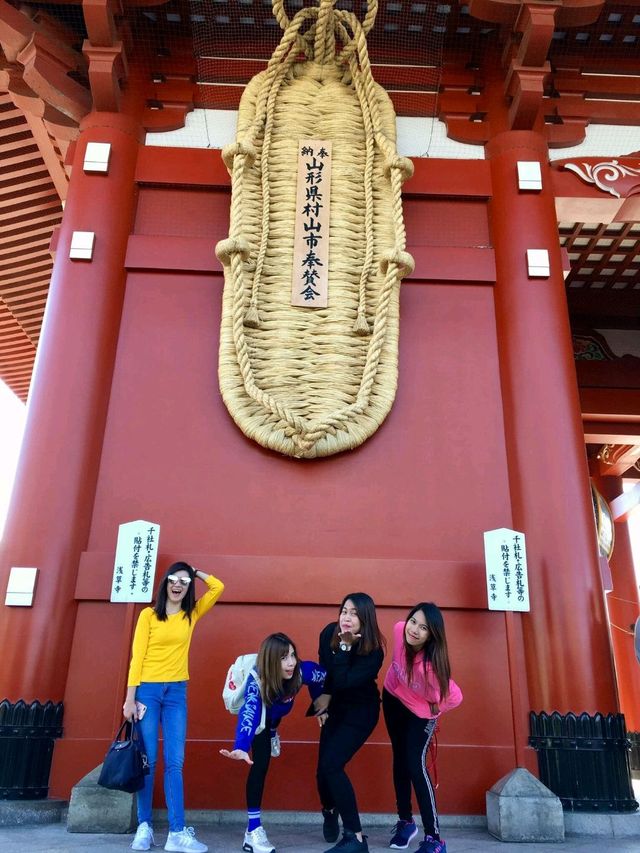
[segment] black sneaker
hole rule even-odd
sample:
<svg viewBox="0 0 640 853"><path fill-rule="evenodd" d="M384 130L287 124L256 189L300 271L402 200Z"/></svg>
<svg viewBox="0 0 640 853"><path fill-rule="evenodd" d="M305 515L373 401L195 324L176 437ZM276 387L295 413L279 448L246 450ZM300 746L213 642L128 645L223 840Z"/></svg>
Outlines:
<svg viewBox="0 0 640 853"><path fill-rule="evenodd" d="M325 841L329 843L336 842L339 836L339 818L337 809L330 810L322 809L323 821L323 836Z"/></svg>
<svg viewBox="0 0 640 853"><path fill-rule="evenodd" d="M393 849L407 849L411 841L418 833L418 829L414 821L399 820L392 831L392 836L389 847Z"/></svg>
<svg viewBox="0 0 640 853"><path fill-rule="evenodd" d="M369 853L369 849L367 843L366 836L363 836L363 840L359 841L354 833L348 831L344 831L342 839L333 847L324 852L327 853Z"/></svg>

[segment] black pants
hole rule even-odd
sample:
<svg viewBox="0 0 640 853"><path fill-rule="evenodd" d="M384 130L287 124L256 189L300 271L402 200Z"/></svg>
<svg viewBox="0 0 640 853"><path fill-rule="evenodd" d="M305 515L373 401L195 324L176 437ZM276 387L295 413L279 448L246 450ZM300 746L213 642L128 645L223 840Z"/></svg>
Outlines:
<svg viewBox="0 0 640 853"><path fill-rule="evenodd" d="M408 821L412 820L411 785L415 791L425 833L439 839L439 826L433 786L426 765L427 751L436 726L436 719L424 719L417 716L387 690L383 690L383 709L385 721L391 742L393 755L393 778L399 819Z"/></svg>
<svg viewBox="0 0 640 853"><path fill-rule="evenodd" d="M252 743L251 752L253 763L250 768L246 784L246 798L248 811L259 810L261 806L267 772L269 767L271 755L271 733L268 723L264 730L259 734L255 736Z"/></svg>
<svg viewBox="0 0 640 853"><path fill-rule="evenodd" d="M379 718L379 701L364 705L341 708L329 707L329 716L321 731L317 775L318 792L324 809L337 809L342 819L344 829L356 833L361 831L361 826L354 789L345 771L345 766L364 744L374 730Z"/></svg>

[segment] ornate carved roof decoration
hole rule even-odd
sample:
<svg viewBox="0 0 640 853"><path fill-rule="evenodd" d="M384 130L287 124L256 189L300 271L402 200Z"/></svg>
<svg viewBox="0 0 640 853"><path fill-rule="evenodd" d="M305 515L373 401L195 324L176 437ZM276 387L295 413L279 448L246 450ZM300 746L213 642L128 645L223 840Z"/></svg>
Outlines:
<svg viewBox="0 0 640 853"><path fill-rule="evenodd" d="M568 160L563 161L561 168L573 172L583 181L598 188L602 192L607 193L617 198L626 198L640 192L640 159L628 162L622 159L602 160L598 158L583 158L578 161ZM636 167L631 166L629 162L633 162Z"/></svg>
<svg viewBox="0 0 640 853"><path fill-rule="evenodd" d="M121 84L126 78L128 72L126 55L116 19L116 14L122 15L122 7L118 0L81 0L88 37L83 44L83 53L88 62L88 73L94 109L101 111L117 112L120 108L121 92Z"/></svg>
<svg viewBox="0 0 640 853"><path fill-rule="evenodd" d="M51 133L64 139L74 138L79 120L90 111L92 104L91 95L86 86L79 82L86 74L86 63L82 55L72 46L78 37L54 18L41 11L34 11L32 17L16 9L6 0L0 0L0 42L5 58L3 65L4 82L18 107L43 119Z"/></svg>

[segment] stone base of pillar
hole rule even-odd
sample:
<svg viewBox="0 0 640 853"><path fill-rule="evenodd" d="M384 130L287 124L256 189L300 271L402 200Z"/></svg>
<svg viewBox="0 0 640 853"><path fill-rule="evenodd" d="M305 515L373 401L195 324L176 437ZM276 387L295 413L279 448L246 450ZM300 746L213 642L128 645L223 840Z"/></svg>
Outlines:
<svg viewBox="0 0 640 853"><path fill-rule="evenodd" d="M97 784L102 766L101 764L82 779L73 787L69 804L67 826L68 832L87 833L128 833L136 830L137 822L135 803L135 795L124 792L106 789Z"/></svg>
<svg viewBox="0 0 640 853"><path fill-rule="evenodd" d="M504 842L563 842L565 835L563 810L560 799L524 768L517 768L499 780L486 794L487 827L491 835Z"/></svg>

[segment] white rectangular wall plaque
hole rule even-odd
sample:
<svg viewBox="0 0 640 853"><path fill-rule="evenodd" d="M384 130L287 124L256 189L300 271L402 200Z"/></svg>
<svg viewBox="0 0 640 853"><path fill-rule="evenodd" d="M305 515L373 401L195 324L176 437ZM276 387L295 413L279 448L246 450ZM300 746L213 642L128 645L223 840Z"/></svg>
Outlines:
<svg viewBox="0 0 640 853"><path fill-rule="evenodd" d="M540 161L517 161L518 186L520 190L531 191L538 191L542 190L542 182Z"/></svg>
<svg viewBox="0 0 640 853"><path fill-rule="evenodd" d="M93 255L95 240L95 232L75 231L72 234L69 252L69 258L74 259L91 260Z"/></svg>
<svg viewBox="0 0 640 853"><path fill-rule="evenodd" d="M5 605L10 606L22 606L27 607L32 606L38 571L36 567L11 567L6 593L5 601Z"/></svg>
<svg viewBox="0 0 640 853"><path fill-rule="evenodd" d="M292 306L313 308L328 307L328 270L332 142L324 140L301 140L299 144L292 286Z"/></svg>
<svg viewBox="0 0 640 853"><path fill-rule="evenodd" d="M531 277L550 277L550 263L549 254L546 249L527 249L527 263L528 275Z"/></svg>
<svg viewBox="0 0 640 853"><path fill-rule="evenodd" d="M139 520L120 525L118 536L110 600L114 602L151 602L158 550L160 525L143 520Z"/></svg>
<svg viewBox="0 0 640 853"><path fill-rule="evenodd" d="M489 610L530 611L525 538L521 532L505 528L484 532L484 542L488 605Z"/></svg>
<svg viewBox="0 0 640 853"><path fill-rule="evenodd" d="M86 146L83 166L84 172L93 172L108 173L111 145L110 143L90 142Z"/></svg>

